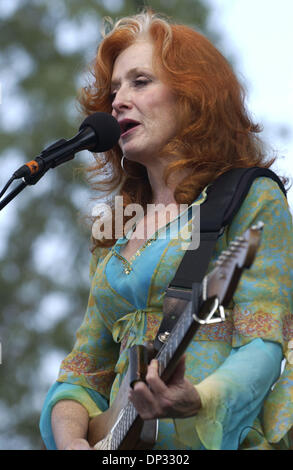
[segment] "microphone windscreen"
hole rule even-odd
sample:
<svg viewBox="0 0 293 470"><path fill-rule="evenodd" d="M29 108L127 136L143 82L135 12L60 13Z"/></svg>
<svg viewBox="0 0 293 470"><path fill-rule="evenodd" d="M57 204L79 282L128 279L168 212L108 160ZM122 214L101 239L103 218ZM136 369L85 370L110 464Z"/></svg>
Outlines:
<svg viewBox="0 0 293 470"><path fill-rule="evenodd" d="M80 130L86 127L91 127L95 133L97 138L96 145L90 150L93 152L103 152L109 150L114 147L117 143L120 137L121 132L120 127L117 121L111 114L102 112L96 112L85 119L82 123L79 130Z"/></svg>

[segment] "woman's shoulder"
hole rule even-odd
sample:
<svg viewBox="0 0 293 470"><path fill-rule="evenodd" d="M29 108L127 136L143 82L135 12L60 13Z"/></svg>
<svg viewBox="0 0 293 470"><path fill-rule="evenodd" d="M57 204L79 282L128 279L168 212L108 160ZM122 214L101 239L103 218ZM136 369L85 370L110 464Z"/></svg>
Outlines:
<svg viewBox="0 0 293 470"><path fill-rule="evenodd" d="M239 212L242 213L249 211L254 212L259 212L263 209L268 208L272 208L272 203L275 207L279 206L289 212L289 208L288 203L286 197L280 187L278 183L272 179L267 177L259 177L254 180L242 205Z"/></svg>
<svg viewBox="0 0 293 470"><path fill-rule="evenodd" d="M283 237L287 233L289 238L292 237L292 217L287 200L283 192L277 182L267 177L259 177L254 180L250 188L246 197L228 229L229 237L234 237L239 235L239 231L243 232L253 224L262 221L268 227L274 227L274 232L280 235L283 230Z"/></svg>
<svg viewBox="0 0 293 470"><path fill-rule="evenodd" d="M286 201L286 198L278 183L270 177L259 177L254 180L248 193L248 197L257 198L259 202L269 200L278 199Z"/></svg>
<svg viewBox="0 0 293 470"><path fill-rule="evenodd" d="M90 278L92 278L96 271L98 263L105 258L111 249L112 248L106 247L101 247L97 246L92 250L90 260L89 270Z"/></svg>

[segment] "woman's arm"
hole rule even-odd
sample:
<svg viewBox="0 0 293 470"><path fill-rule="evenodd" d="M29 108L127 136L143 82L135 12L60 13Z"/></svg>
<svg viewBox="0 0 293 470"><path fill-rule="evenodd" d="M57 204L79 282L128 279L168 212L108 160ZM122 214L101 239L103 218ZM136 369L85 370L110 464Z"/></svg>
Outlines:
<svg viewBox="0 0 293 470"><path fill-rule="evenodd" d="M73 400L60 400L53 408L51 417L52 425L52 429L56 444L58 450L91 450L90 446L87 440L89 417L87 410L79 403Z"/></svg>

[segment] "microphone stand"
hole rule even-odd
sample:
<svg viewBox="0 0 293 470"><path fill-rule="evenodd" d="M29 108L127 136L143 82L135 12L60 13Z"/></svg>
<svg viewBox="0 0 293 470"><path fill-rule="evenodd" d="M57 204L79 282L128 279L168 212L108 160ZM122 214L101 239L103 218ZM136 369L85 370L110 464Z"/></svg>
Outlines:
<svg viewBox="0 0 293 470"><path fill-rule="evenodd" d="M46 168L32 176L27 176L23 178L21 183L18 184L16 188L9 193L4 199L0 201L0 210L1 210L12 200L27 186L36 184L41 178L49 169L50 168Z"/></svg>
<svg viewBox="0 0 293 470"><path fill-rule="evenodd" d="M65 153L62 146L68 142L64 139L61 139L44 149L39 157L42 161L44 167L34 174L26 176L22 178L22 182L3 199L0 202L0 211L23 190L27 186L36 184L47 171L51 168L53 168L74 158L75 154L74 150L76 149L76 142L78 138L80 143L80 137L81 131L75 137L71 139L71 145ZM83 132L85 138L87 138L88 132ZM56 152L50 155L50 154L54 149Z"/></svg>
<svg viewBox="0 0 293 470"><path fill-rule="evenodd" d="M1 210L12 200L27 186L27 184L26 182L22 182L12 191L1 201L0 202L0 210Z"/></svg>

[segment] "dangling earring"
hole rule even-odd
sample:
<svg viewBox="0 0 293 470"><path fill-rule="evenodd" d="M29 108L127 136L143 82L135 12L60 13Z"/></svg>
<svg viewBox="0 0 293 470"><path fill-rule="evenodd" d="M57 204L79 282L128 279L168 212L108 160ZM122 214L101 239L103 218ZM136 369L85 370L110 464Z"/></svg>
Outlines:
<svg viewBox="0 0 293 470"><path fill-rule="evenodd" d="M121 167L124 173L127 175L127 174L124 167L124 162L125 156L124 153L121 159L121 160L120 164L121 162Z"/></svg>
<svg viewBox="0 0 293 470"><path fill-rule="evenodd" d="M143 177L141 176L131 175L126 171L124 166L124 162L126 158L124 154L123 155L120 162L121 166L122 169L125 175L130 178L136 179L140 179Z"/></svg>

